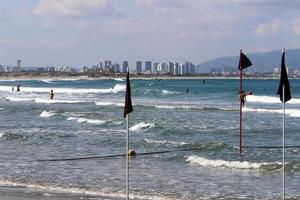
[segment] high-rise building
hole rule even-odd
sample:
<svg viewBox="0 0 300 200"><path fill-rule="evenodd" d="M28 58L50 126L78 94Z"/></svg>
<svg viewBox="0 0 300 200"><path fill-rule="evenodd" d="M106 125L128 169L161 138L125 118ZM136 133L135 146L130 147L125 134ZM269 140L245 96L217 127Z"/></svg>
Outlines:
<svg viewBox="0 0 300 200"><path fill-rule="evenodd" d="M159 64L160 63L156 62L153 64L153 72L156 72L154 73L158 72L158 68Z"/></svg>
<svg viewBox="0 0 300 200"><path fill-rule="evenodd" d="M104 65L105 69L110 69L112 65L112 62L110 60L106 60Z"/></svg>
<svg viewBox="0 0 300 200"><path fill-rule="evenodd" d="M175 69L174 74L176 75L180 74L180 64L176 62L175 65Z"/></svg>
<svg viewBox="0 0 300 200"><path fill-rule="evenodd" d="M142 71L142 61L137 61L136 64L136 71L137 73L141 73Z"/></svg>
<svg viewBox="0 0 300 200"><path fill-rule="evenodd" d="M152 70L152 65L151 61L146 61L145 64L145 71L147 72L151 72Z"/></svg>
<svg viewBox="0 0 300 200"><path fill-rule="evenodd" d="M171 73L169 74L174 75L175 69L175 64L173 62L169 62L168 65L168 73Z"/></svg>
<svg viewBox="0 0 300 200"><path fill-rule="evenodd" d="M122 68L122 72L125 73L127 72L129 66L128 61L123 61Z"/></svg>
<svg viewBox="0 0 300 200"><path fill-rule="evenodd" d="M116 64L112 65L112 71L114 72L118 72L116 73L120 72L120 66L117 62Z"/></svg>
<svg viewBox="0 0 300 200"><path fill-rule="evenodd" d="M18 59L17 62L17 67L20 68L21 68L21 59Z"/></svg>

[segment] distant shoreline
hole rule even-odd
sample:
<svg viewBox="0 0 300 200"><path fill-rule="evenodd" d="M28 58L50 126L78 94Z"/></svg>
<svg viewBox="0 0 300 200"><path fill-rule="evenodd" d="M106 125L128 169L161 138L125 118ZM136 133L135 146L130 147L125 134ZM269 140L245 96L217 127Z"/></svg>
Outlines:
<svg viewBox="0 0 300 200"><path fill-rule="evenodd" d="M64 76L66 75L58 76L35 76L31 75L27 76L28 75L14 76L8 76L0 75L0 80L10 80L8 81L14 80L18 81L19 80L100 80L121 79L126 79L126 77L124 76L101 76L97 77L81 76ZM147 77L148 76L133 75L129 78L132 79L153 80L179 80L181 79L186 80L190 80L194 79L199 80L228 80L232 79L235 80L239 80L239 76L200 76L202 75L196 76L166 76L162 75ZM251 77L245 76L247 77L243 77L243 79L252 80L250 79L265 80L276 80L280 78L278 77ZM289 78L292 79L300 79L298 78Z"/></svg>

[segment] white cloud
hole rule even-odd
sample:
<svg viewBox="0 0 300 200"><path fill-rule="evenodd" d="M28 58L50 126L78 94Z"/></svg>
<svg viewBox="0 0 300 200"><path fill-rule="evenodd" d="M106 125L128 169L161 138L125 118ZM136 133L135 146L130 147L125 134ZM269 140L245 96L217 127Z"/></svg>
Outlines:
<svg viewBox="0 0 300 200"><path fill-rule="evenodd" d="M41 15L62 16L70 16L79 17L87 15L95 14L96 13L100 14L102 12L106 12L106 9L109 9L111 5L111 0L39 0L34 9L34 14Z"/></svg>
<svg viewBox="0 0 300 200"><path fill-rule="evenodd" d="M255 33L261 35L266 35L275 34L279 32L282 26L282 20L277 18L278 19L273 19L273 20L267 23L261 24L256 27Z"/></svg>
<svg viewBox="0 0 300 200"><path fill-rule="evenodd" d="M294 34L299 35L300 35L300 18L296 18L295 20L294 18L293 25L293 30Z"/></svg>

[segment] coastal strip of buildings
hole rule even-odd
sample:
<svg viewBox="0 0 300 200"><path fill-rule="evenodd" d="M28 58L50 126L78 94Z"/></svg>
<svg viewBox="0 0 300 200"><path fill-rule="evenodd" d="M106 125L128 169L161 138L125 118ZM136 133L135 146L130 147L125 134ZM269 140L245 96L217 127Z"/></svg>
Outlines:
<svg viewBox="0 0 300 200"><path fill-rule="evenodd" d="M130 72L134 75L141 75L148 76L155 75L178 76L190 76L197 75L214 76L212 77L221 76L239 76L239 71L237 67L232 67L226 66L219 68L214 68L210 69L210 72L200 73L198 67L191 62L187 61L183 63L173 62L163 62L141 61L137 61L131 66L128 61L124 61L120 64L118 63L114 63L110 60L106 60L103 62L98 62L97 64L90 66L85 66L79 69L69 66L55 66L33 67L22 67L21 59L18 59L15 66L13 65L0 65L0 74L42 74L55 75L60 74L77 76L75 75L86 75L91 77L106 76L118 76L123 74L127 72L128 67L130 68ZM279 77L280 73L280 67L274 67L273 71L267 72L257 72L255 67L248 70L243 71L246 75L258 77ZM300 70L287 67L287 71L290 77L300 77Z"/></svg>

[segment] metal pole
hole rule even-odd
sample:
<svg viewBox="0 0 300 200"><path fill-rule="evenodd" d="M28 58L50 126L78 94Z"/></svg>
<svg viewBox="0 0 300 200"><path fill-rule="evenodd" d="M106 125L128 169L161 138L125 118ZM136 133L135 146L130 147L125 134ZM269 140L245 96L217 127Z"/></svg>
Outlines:
<svg viewBox="0 0 300 200"><path fill-rule="evenodd" d="M282 121L283 119L282 126L282 147L283 145L282 150L282 199L285 200L285 85L283 85L283 92L282 90L283 94L283 116Z"/></svg>
<svg viewBox="0 0 300 200"><path fill-rule="evenodd" d="M127 114L126 119L126 152L125 150L126 156L126 200L129 200L129 157L128 153L129 149L129 114Z"/></svg>
<svg viewBox="0 0 300 200"><path fill-rule="evenodd" d="M239 65L240 69L240 156L242 160L242 107L243 107L241 99L242 85L242 68L241 64L242 62L241 58L242 59L240 55L240 66ZM242 50L240 50L240 54L242 53Z"/></svg>

